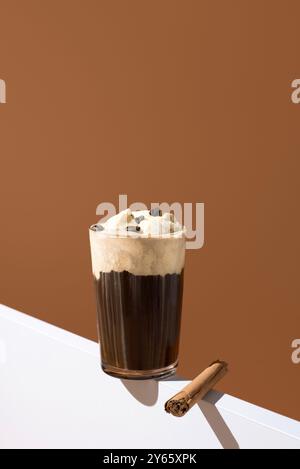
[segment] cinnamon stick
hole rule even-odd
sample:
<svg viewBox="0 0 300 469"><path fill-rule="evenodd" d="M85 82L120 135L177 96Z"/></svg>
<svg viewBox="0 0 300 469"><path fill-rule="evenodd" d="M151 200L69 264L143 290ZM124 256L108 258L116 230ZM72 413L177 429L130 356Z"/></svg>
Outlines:
<svg viewBox="0 0 300 469"><path fill-rule="evenodd" d="M165 404L165 411L175 416L179 417L183 416L198 402L202 399L228 371L228 364L223 361L217 360L193 379L193 381L186 386L178 393L168 400Z"/></svg>

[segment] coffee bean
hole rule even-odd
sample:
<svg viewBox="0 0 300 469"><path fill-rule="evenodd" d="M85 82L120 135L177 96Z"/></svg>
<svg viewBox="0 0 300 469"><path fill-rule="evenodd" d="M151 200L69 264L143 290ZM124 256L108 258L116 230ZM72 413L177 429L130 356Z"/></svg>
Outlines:
<svg viewBox="0 0 300 469"><path fill-rule="evenodd" d="M127 226L126 229L127 231L134 232L138 232L142 229L138 226Z"/></svg>
<svg viewBox="0 0 300 469"><path fill-rule="evenodd" d="M95 224L96 225L92 225L91 229L94 231L103 231L104 229L105 228L101 225Z"/></svg>
<svg viewBox="0 0 300 469"><path fill-rule="evenodd" d="M160 208L158 207L156 207L152 209L149 212L149 214L152 216L162 216L162 212Z"/></svg>
<svg viewBox="0 0 300 469"><path fill-rule="evenodd" d="M142 215L140 216L135 218L135 222L138 224L146 218Z"/></svg>

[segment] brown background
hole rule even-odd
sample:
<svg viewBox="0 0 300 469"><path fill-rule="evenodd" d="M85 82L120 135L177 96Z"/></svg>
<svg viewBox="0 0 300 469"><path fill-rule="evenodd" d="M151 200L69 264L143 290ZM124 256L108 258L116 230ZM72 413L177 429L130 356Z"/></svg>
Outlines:
<svg viewBox="0 0 300 469"><path fill-rule="evenodd" d="M206 245L201 251L188 251L180 373L191 377L216 357L230 361L231 373L219 386L221 390L300 420L300 367L291 363L291 341L300 336L299 253L300 226L299 221L299 140L300 108L290 101L290 82L300 75L299 48L300 1L225 0L167 1L0 0L0 77L7 81L7 104L0 106L1 195L1 302L84 336L96 339L95 310L90 264L87 226L97 220L95 208L102 201L117 202L118 193L127 193L130 201L206 202Z"/></svg>

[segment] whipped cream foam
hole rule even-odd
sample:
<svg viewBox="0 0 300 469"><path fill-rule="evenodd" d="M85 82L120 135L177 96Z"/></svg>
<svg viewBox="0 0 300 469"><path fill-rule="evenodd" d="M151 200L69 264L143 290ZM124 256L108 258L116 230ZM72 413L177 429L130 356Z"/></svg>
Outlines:
<svg viewBox="0 0 300 469"><path fill-rule="evenodd" d="M135 275L163 275L176 273L180 274L184 266L185 252L185 229L175 218L172 213L163 213L158 209L135 211L127 209L108 219L105 223L92 226L89 231L91 248L93 273L98 279L100 272L109 272L114 271L118 272L127 271Z"/></svg>
<svg viewBox="0 0 300 469"><path fill-rule="evenodd" d="M184 231L184 229L180 223L176 220L173 214L167 213L162 214L159 208L157 208L150 210L133 211L127 209L108 219L105 223L94 225L94 231L104 231L110 234L115 234L121 236L131 236L135 235L151 237L166 235L171 235L175 233L179 233Z"/></svg>

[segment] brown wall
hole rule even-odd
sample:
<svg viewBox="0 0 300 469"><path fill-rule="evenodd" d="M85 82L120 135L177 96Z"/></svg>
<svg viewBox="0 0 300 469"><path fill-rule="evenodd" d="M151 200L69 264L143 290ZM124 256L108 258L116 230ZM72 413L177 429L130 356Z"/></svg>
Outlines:
<svg viewBox="0 0 300 469"><path fill-rule="evenodd" d="M96 220L95 208L102 201L116 202L118 194L127 193L130 201L206 202L206 245L201 251L188 251L180 372L191 377L216 357L229 360L232 373L218 386L221 390L300 420L300 366L291 363L291 341L300 336L299 255L300 226L299 221L299 140L300 108L290 101L290 82L300 75L299 49L300 33L299 25L300 5L299 1L251 0L144 1L60 0L0 0L0 77L7 82L7 104L0 106L1 194L1 302L84 336L96 339L94 301L90 265L87 226Z"/></svg>

